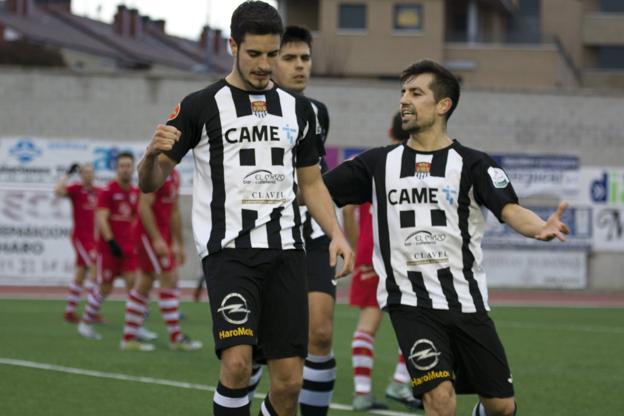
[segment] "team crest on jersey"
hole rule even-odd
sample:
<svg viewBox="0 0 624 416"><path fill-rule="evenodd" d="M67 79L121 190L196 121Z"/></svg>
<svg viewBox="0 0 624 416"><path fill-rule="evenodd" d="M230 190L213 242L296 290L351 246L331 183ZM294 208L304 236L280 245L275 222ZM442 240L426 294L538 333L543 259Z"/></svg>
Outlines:
<svg viewBox="0 0 624 416"><path fill-rule="evenodd" d="M181 107L180 103L178 103L168 116L167 122L168 121L174 120L179 114L181 109Z"/></svg>
<svg viewBox="0 0 624 416"><path fill-rule="evenodd" d="M427 162L417 162L415 166L415 174L418 179L423 179L429 176L431 168L431 163Z"/></svg>
<svg viewBox="0 0 624 416"><path fill-rule="evenodd" d="M262 94L258 96L250 96L251 106L252 112L256 117L261 118L266 117L267 113L267 103L265 98Z"/></svg>

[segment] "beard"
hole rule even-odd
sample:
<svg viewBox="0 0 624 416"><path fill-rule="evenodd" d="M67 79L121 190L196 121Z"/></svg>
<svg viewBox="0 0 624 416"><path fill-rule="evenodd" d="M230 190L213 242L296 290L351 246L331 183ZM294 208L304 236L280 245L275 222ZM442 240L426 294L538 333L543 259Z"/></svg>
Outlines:
<svg viewBox="0 0 624 416"><path fill-rule="evenodd" d="M240 51L237 51L236 64L236 68L237 72L244 84L251 90L259 91L265 89L269 83L270 78L267 78L266 82L262 85L257 85L252 82L243 72L240 67L240 61L239 57ZM257 82L262 82L261 80Z"/></svg>

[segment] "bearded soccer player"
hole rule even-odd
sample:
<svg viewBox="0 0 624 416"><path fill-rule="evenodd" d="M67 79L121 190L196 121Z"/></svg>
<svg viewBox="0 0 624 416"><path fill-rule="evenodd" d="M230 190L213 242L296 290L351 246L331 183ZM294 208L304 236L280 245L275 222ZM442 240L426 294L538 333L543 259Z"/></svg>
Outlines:
<svg viewBox="0 0 624 416"><path fill-rule="evenodd" d="M229 75L204 89L189 95L178 106L167 126L158 125L139 168L140 187L145 192L152 192L160 186L176 164L192 148L195 162L193 198L193 226L196 245L203 264L212 315L216 352L221 361L219 383L213 399L213 415L249 415L248 388L253 358L268 361L270 391L261 406L261 415L296 415L308 342L308 315L304 249L299 208L296 199L298 189L312 214L330 238L330 261L333 266L339 254L345 258L344 266L338 274L342 277L350 271L353 254L337 222L334 207L320 174L318 147L316 141L316 117L309 101L275 85L271 80L271 72L279 52L283 25L276 9L261 1L249 1L241 4L232 14L230 47L235 58L233 69Z"/></svg>
<svg viewBox="0 0 624 416"><path fill-rule="evenodd" d="M73 217L73 229L71 239L76 255L76 266L74 278L69 287L69 293L64 314L64 318L67 322L76 323L81 320L76 313L76 309L84 288L88 290L92 289L94 284L92 280L93 276L95 257L95 233L94 218L97 201L98 188L94 184L94 168L89 162L81 165L75 163L70 166L66 174L61 177L54 190L57 197L67 197L71 201ZM67 184L70 176L78 172L80 176L80 182Z"/></svg>
<svg viewBox="0 0 624 416"><path fill-rule="evenodd" d="M160 281L159 300L160 310L168 330L171 350L192 351L202 348L202 343L191 339L180 331L180 318L176 271L177 265L184 263L184 251L181 220L178 202L179 197L180 177L178 171L174 169L157 191L149 194L141 193L139 201L139 213L140 217L138 233L139 237L138 252L140 274L134 286L129 293L126 305L125 324L120 349L130 351L154 351L154 344L140 342L139 330L143 325L148 306L148 296L155 280Z"/></svg>
<svg viewBox="0 0 624 416"><path fill-rule="evenodd" d="M327 186L338 205L372 202L375 241L373 259L374 269L380 279L377 295L379 306L388 310L400 347L406 359L414 395L423 399L426 415L453 416L456 410L456 393L479 394L479 400L472 415L509 416L516 413L512 377L503 346L489 316L488 296L481 245L485 224L482 208L487 208L501 221L526 237L547 241L557 238L562 241L570 230L560 219L568 204L562 203L546 221L520 205L507 175L488 155L450 139L447 133L447 122L457 105L460 94L460 83L446 68L432 61L424 60L409 66L401 75L402 86L400 104L402 127L411 134L408 143L372 149L342 164L324 176Z"/></svg>
<svg viewBox="0 0 624 416"><path fill-rule="evenodd" d="M357 325L352 340L352 362L354 374L354 390L353 409L357 411L363 411L371 409L383 409L388 407L383 403L377 402L372 395L372 377L375 353L374 355L375 336L383 318L383 313L379 307L376 296L379 279L373 268L373 223L371 214L372 208L370 202L358 206L348 205L343 208L345 231L356 252L355 259L354 272L352 276L349 301L350 305L360 308ZM422 403L413 396L409 382L410 377L402 354L400 350L391 383L386 387L386 397L404 404L411 408L420 408ZM403 143L409 138L409 134L402 129L401 113L397 112L392 120L392 124L388 132L391 143L396 144ZM356 208L360 215L355 215Z"/></svg>
<svg viewBox="0 0 624 416"><path fill-rule="evenodd" d="M88 302L81 321L78 327L78 332L86 338L95 339L101 339L101 335L92 326L105 299L112 291L114 279L120 276L124 279L128 290L133 286L136 275L137 263L136 245L137 241L137 227L139 192L138 188L132 184L132 177L134 169L134 156L128 152L121 152L116 157L116 178L108 183L99 194L96 213L96 225L98 233L96 269L96 274L98 286L88 295Z"/></svg>

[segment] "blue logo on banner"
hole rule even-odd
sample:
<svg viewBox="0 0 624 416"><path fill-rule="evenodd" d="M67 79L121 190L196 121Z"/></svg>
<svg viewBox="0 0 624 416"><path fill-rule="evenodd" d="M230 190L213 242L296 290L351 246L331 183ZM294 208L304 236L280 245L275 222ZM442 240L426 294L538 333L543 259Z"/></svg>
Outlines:
<svg viewBox="0 0 624 416"><path fill-rule="evenodd" d="M116 147L95 147L93 153L94 151L94 157L93 166L96 171L110 171L115 170L116 159L117 155L123 151L128 151L134 153L130 150L120 149Z"/></svg>
<svg viewBox="0 0 624 416"><path fill-rule="evenodd" d="M9 153L17 158L18 161L22 164L26 164L30 162L37 157L41 155L42 151L29 139L20 139L13 148L9 149Z"/></svg>

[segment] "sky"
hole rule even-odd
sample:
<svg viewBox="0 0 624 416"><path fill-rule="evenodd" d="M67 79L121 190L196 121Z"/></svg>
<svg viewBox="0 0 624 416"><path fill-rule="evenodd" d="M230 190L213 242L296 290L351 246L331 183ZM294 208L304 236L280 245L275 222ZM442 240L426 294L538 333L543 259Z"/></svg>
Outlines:
<svg viewBox="0 0 624 416"><path fill-rule="evenodd" d="M72 12L77 15L84 16L110 23L113 21L113 17L119 4L123 4L130 8L138 9L141 15L146 15L153 19L164 19L166 23L166 32L173 35L189 38L195 40L199 39L203 25L208 24L214 28L222 29L225 36L229 36L229 25L232 12L243 0L72 0ZM267 2L276 7L277 2L269 0Z"/></svg>

